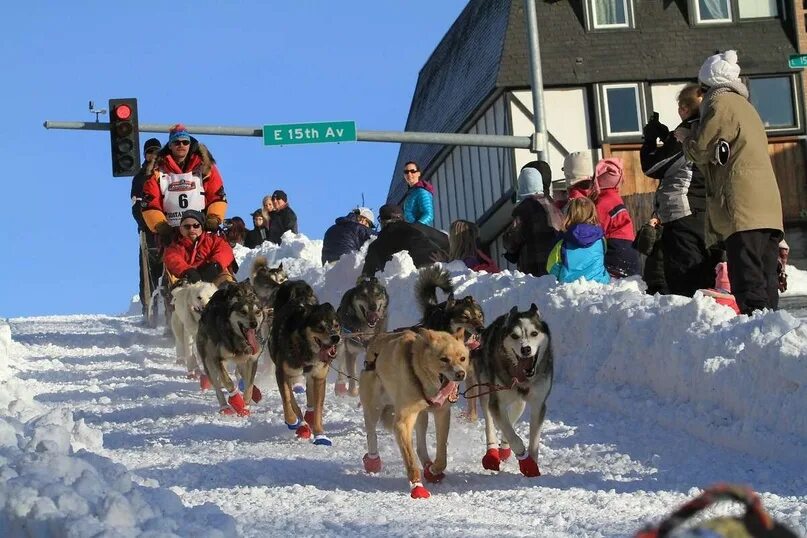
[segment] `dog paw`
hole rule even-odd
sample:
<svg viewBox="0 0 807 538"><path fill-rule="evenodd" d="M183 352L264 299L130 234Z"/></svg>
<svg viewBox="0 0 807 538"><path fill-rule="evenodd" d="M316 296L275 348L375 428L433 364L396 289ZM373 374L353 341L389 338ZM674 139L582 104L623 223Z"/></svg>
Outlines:
<svg viewBox="0 0 807 538"><path fill-rule="evenodd" d="M310 428L308 424L304 423L300 425L300 426L296 428L296 436L301 439L309 439L312 433Z"/></svg>
<svg viewBox="0 0 807 538"><path fill-rule="evenodd" d="M304 421L310 424L314 423L314 417L315 415L314 410L307 409L304 414Z"/></svg>
<svg viewBox="0 0 807 538"><path fill-rule="evenodd" d="M482 461L483 468L487 470L498 471L500 470L500 455L499 449L493 448L489 448L483 458Z"/></svg>
<svg viewBox="0 0 807 538"><path fill-rule="evenodd" d="M262 399L262 393L258 387L253 385L252 394L252 401L255 403L259 403Z"/></svg>
<svg viewBox="0 0 807 538"><path fill-rule="evenodd" d="M347 386L345 383L336 383L334 387L334 391L336 396L343 396L347 395L348 391Z"/></svg>
<svg viewBox="0 0 807 538"><path fill-rule="evenodd" d="M411 484L411 489L410 494L411 498L416 499L425 499L430 497L430 493L422 484L418 482L418 483Z"/></svg>
<svg viewBox="0 0 807 538"><path fill-rule="evenodd" d="M433 473L431 469L432 467L432 463L428 463L428 464L424 466L423 473L425 480L431 483L437 483L441 481L445 478L445 473L441 472L436 474Z"/></svg>
<svg viewBox="0 0 807 538"><path fill-rule="evenodd" d="M525 456L519 458L519 467L522 474L527 477L537 477L541 475L539 468L537 464L533 458L525 454Z"/></svg>
<svg viewBox="0 0 807 538"><path fill-rule="evenodd" d="M501 461L505 461L509 459L512 455L512 451L510 447L503 447L505 448L500 447L498 450L498 454L500 462Z"/></svg>
<svg viewBox="0 0 807 538"><path fill-rule="evenodd" d="M206 374L201 374L199 378L200 388L203 392L212 388L212 384L209 378Z"/></svg>
<svg viewBox="0 0 807 538"><path fill-rule="evenodd" d="M382 461L379 455L371 456L366 452L362 459L365 470L368 473L379 473L382 468Z"/></svg>
<svg viewBox="0 0 807 538"><path fill-rule="evenodd" d="M324 434L316 434L314 438L313 444L321 446L332 446L332 440Z"/></svg>
<svg viewBox="0 0 807 538"><path fill-rule="evenodd" d="M358 386L355 385L350 387L348 391L348 395L352 397L358 397L359 395L359 390Z"/></svg>
<svg viewBox="0 0 807 538"><path fill-rule="evenodd" d="M195 371L190 371L186 373L186 379L190 380L194 380L199 379L199 372Z"/></svg>

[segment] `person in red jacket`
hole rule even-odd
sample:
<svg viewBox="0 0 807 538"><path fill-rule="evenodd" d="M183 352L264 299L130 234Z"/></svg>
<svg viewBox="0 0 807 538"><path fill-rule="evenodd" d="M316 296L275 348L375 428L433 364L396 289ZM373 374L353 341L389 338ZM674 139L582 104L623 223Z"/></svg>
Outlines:
<svg viewBox="0 0 807 538"><path fill-rule="evenodd" d="M203 229L206 218L199 210L186 210L181 215L179 230L181 235L164 249L164 264L167 272L175 279L182 278L193 284L201 280L218 285L226 281L235 281L228 270L234 259L233 251L226 239Z"/></svg>
<svg viewBox="0 0 807 538"><path fill-rule="evenodd" d="M142 203L142 217L149 229L160 235L162 244L167 246L175 236L183 211L194 210L206 213L206 217L203 223L206 230L215 231L224 219L227 207L226 197L221 176L208 149L192 137L182 124L176 124L171 128L168 143L158 154L153 172L146 180L143 186Z"/></svg>

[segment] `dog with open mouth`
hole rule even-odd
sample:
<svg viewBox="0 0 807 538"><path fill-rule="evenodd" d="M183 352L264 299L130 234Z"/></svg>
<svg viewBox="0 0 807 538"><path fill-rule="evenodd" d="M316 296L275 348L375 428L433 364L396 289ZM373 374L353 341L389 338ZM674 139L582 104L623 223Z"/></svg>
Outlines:
<svg viewBox="0 0 807 538"><path fill-rule="evenodd" d="M305 287L311 287L301 281L286 281L275 296L274 313L270 342L270 355L275 364L275 373L283 408L284 419L289 429L295 430L298 437L307 439L314 435L314 444L330 446L332 442L325 434L322 422L327 376L332 361L336 358L341 339L341 329L336 312L330 303L318 304L312 290L309 294ZM305 376L307 408L306 413L302 413L293 394L291 381L300 376ZM313 300L316 304L308 304Z"/></svg>
<svg viewBox="0 0 807 538"><path fill-rule="evenodd" d="M225 285L212 296L201 316L199 330L197 334L197 345L205 372L216 391L221 413L243 416L249 415L249 403L253 398L253 387L258 359L262 346L259 340L259 329L263 319L263 309L258 297L249 281ZM228 360L235 363L239 376L244 382L244 390L242 394L230 376L225 365Z"/></svg>
<svg viewBox="0 0 807 538"><path fill-rule="evenodd" d="M471 295L455 300L453 285L448 272L436 265L420 270L415 286L416 299L422 313L421 326L429 329L443 331L454 334L459 330L463 330L465 335L465 343L470 352L480 346L480 336L485 324L484 314L480 305ZM475 400L468 400L467 411L467 417L474 422L478 419L476 404ZM469 367L465 383L466 387L476 384L476 377L473 367ZM446 301L439 303L436 294L438 288L448 295Z"/></svg>
<svg viewBox="0 0 807 538"><path fill-rule="evenodd" d="M381 468L381 459L378 452L377 425L381 421L387 429L393 431L404 461L412 498L426 498L431 495L421 482L421 474L413 451L412 432L416 432L416 454L423 468L423 477L430 482L440 482L445 476L451 404L457 400L459 383L465 379L469 363L469 352L464 343L464 333L459 329L455 335L421 328L414 330L378 334L369 344L364 369L360 377L359 390L366 430L368 452L362 457L366 472L377 473ZM436 457L432 463L426 442L429 412L433 414L436 427Z"/></svg>
<svg viewBox="0 0 807 538"><path fill-rule="evenodd" d="M512 450L516 454L522 474L529 477L540 476L538 461L541 428L546 414L547 402L553 383L553 357L550 332L547 324L541 317L536 305L532 304L528 310L521 312L514 306L509 313L497 318L482 334L482 346L473 353L473 360L480 384L488 386L497 386L501 389L480 396L484 416L487 450L482 462L485 469L499 471L501 461L508 459ZM527 448L513 426L529 404L529 443ZM502 432L505 440L499 445L496 433L497 429Z"/></svg>
<svg viewBox="0 0 807 538"><path fill-rule="evenodd" d="M356 286L347 291L342 297L337 313L341 326L344 341L340 348L339 361L347 372L339 370L335 390L336 395L345 395L358 396L357 373L356 365L357 357L364 352L368 343L372 337L387 330L389 296L385 287L374 277L360 276Z"/></svg>
<svg viewBox="0 0 807 538"><path fill-rule="evenodd" d="M174 309L171 315L170 322L174 336L177 359L183 361L186 367L188 377L192 379L199 377L201 368L195 342L202 313L210 299L218 289L214 284L202 281L194 283L181 280L171 292Z"/></svg>

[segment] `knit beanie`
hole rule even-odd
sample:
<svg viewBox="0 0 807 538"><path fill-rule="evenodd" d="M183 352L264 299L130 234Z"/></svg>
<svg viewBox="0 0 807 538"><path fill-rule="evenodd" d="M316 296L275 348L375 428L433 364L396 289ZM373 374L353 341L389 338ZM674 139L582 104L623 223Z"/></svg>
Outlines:
<svg viewBox="0 0 807 538"><path fill-rule="evenodd" d="M206 218L203 213L197 210L187 210L182 213L180 221L190 218L195 220L204 226Z"/></svg>
<svg viewBox="0 0 807 538"><path fill-rule="evenodd" d="M523 168L518 176L517 193L517 201L519 202L536 194L543 193L543 178L540 172L534 168Z"/></svg>
<svg viewBox="0 0 807 538"><path fill-rule="evenodd" d="M172 143L177 140L190 140L190 135L186 127L182 124L176 124L169 130L169 137L168 144Z"/></svg>
<svg viewBox="0 0 807 538"><path fill-rule="evenodd" d="M618 188L624 180L623 160L619 158L607 158L598 162L596 167L595 180L598 190L613 188Z"/></svg>
<svg viewBox="0 0 807 538"><path fill-rule="evenodd" d="M739 81L740 72L741 70L738 64L738 58L736 50L728 50L728 51L710 56L700 68L698 76L699 82L709 87L726 83Z"/></svg>
<svg viewBox="0 0 807 538"><path fill-rule="evenodd" d="M570 153L564 160L563 170L566 181L567 190L570 190L573 185L582 181L590 180L594 174L591 153L588 151L579 151Z"/></svg>

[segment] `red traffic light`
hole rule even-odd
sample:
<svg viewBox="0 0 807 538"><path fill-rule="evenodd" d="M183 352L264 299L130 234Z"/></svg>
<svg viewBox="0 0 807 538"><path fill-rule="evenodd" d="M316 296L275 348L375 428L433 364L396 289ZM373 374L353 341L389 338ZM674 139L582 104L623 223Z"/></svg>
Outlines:
<svg viewBox="0 0 807 538"><path fill-rule="evenodd" d="M127 120L131 118L132 110L128 105L122 104L115 108L115 116L120 120Z"/></svg>

